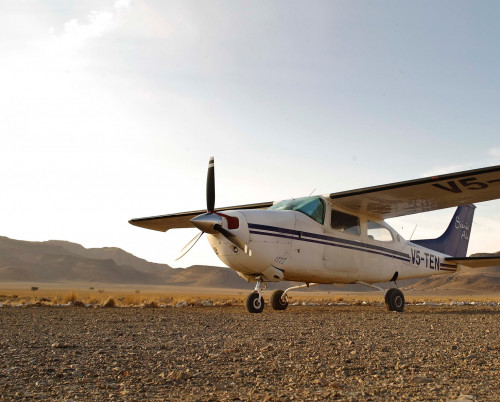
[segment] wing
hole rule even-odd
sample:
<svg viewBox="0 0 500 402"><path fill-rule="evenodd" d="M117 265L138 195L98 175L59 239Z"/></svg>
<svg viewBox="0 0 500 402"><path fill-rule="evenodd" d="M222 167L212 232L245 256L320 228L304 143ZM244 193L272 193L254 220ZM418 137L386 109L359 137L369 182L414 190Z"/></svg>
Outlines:
<svg viewBox="0 0 500 402"><path fill-rule="evenodd" d="M472 257L454 258L450 257L444 259L448 262L454 263L466 266L472 268L479 268L496 266L500 266L500 256L490 256L488 257Z"/></svg>
<svg viewBox="0 0 500 402"><path fill-rule="evenodd" d="M500 198L500 166L484 168L430 177L349 191L329 194L335 205L353 212L372 216L380 219L384 219L434 210Z"/></svg>
<svg viewBox="0 0 500 402"><path fill-rule="evenodd" d="M192 228L194 227L190 220L196 216L208 212L205 210L199 210L197 211L193 211L152 217L138 218L129 220L129 223L136 226L149 229L165 232L170 229L179 228ZM262 209L270 207L274 202L265 202L263 203L249 204L215 209L216 212L220 212L230 210L253 209Z"/></svg>

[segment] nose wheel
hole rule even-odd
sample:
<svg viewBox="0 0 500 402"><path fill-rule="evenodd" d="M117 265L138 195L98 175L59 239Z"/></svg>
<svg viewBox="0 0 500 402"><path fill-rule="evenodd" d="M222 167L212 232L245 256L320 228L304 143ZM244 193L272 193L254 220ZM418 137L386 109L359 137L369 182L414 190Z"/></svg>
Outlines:
<svg viewBox="0 0 500 402"><path fill-rule="evenodd" d="M262 297L262 296L258 294L260 293L254 292L250 294L249 294L246 300L246 308L248 312L253 313L260 313L263 311L264 307L264 301Z"/></svg>
<svg viewBox="0 0 500 402"><path fill-rule="evenodd" d="M257 284L256 284L254 292L251 293L247 296L245 305L248 312L253 313L261 313L264 308L264 300L261 293L263 287L265 287L261 280L257 280Z"/></svg>

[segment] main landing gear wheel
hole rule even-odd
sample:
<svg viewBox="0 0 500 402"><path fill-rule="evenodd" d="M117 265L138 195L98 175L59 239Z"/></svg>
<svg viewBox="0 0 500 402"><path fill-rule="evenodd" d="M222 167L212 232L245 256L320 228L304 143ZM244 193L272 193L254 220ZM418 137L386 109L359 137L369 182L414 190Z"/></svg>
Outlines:
<svg viewBox="0 0 500 402"><path fill-rule="evenodd" d="M399 289L395 288L390 288L387 292L385 296L385 301L387 308L389 311L393 311L402 312L404 309L405 303L405 299L403 294Z"/></svg>
<svg viewBox="0 0 500 402"><path fill-rule="evenodd" d="M260 294L258 292L254 292L250 294L249 294L246 300L246 308L248 312L253 313L260 313L263 311L264 307L264 301Z"/></svg>
<svg viewBox="0 0 500 402"><path fill-rule="evenodd" d="M288 301L286 298L286 294L284 300L283 297L284 291L279 289L274 291L273 291L271 295L270 302L271 305L274 310L285 310L288 306Z"/></svg>

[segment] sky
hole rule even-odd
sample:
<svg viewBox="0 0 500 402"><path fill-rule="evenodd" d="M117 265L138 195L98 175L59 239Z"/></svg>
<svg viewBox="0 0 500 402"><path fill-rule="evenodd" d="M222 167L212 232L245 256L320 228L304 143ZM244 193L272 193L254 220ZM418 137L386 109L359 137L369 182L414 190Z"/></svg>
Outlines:
<svg viewBox="0 0 500 402"><path fill-rule="evenodd" d="M150 261L183 268L194 264L221 265L205 238L179 262L174 261L185 244L198 233L196 229L171 230L165 233L136 228L127 222L133 218L204 209L206 172L209 156L215 156L216 206L221 207L335 192L500 164L500 23L500 4L496 1L293 1L225 1L34 0L16 1L0 0L0 166L1 172L0 235L22 240L41 241L52 239L73 241L88 247L118 247ZM468 253L500 251L500 200L478 203ZM406 238L436 237L446 229L454 209L391 219L389 223Z"/></svg>

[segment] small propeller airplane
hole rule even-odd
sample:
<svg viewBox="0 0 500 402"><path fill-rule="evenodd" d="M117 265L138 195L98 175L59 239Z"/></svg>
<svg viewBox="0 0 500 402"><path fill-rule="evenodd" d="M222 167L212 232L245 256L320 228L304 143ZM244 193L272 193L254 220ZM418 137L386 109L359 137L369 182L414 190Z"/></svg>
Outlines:
<svg viewBox="0 0 500 402"><path fill-rule="evenodd" d="M160 216L132 219L128 223L144 228L165 232L170 229L195 227L202 231L181 250L180 258L188 252L205 232L214 251L220 260L249 282L256 282L255 290L246 298L246 309L252 313L261 313L264 308L262 290L266 288L266 282L291 281L305 283L283 290L275 290L270 296L270 305L275 310L285 310L288 305L288 291L323 284L360 284L378 289L384 294L388 310L402 312L405 305L404 294L396 287L386 290L375 284L399 280L451 273L465 266L475 268L500 265L500 257L466 257L475 207L472 203L500 198L500 165L336 193L272 202L242 205L224 208L215 208L215 192L214 157L209 160L206 191L207 209ZM385 219L446 208L459 206L444 234L436 239L407 241L383 220Z"/></svg>

